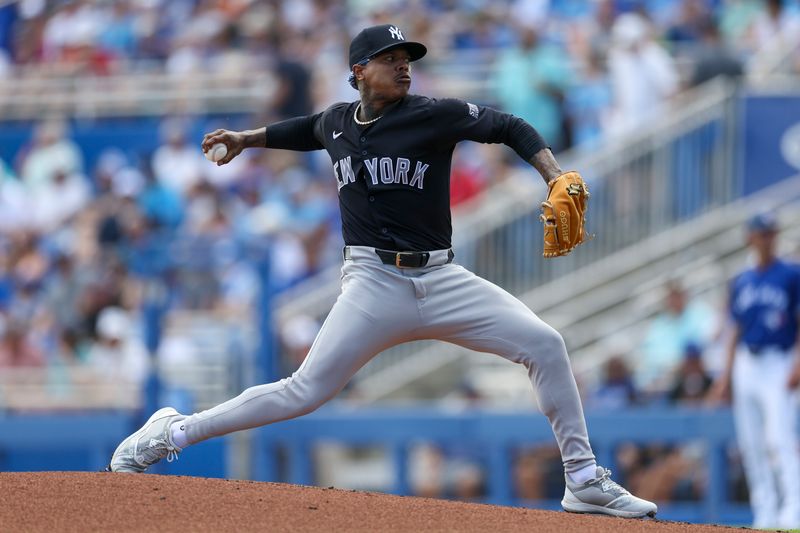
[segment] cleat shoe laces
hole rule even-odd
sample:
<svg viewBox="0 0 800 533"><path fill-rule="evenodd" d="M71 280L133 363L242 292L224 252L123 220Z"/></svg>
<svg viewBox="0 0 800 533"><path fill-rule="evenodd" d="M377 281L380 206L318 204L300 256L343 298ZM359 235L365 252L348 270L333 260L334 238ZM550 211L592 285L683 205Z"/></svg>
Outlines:
<svg viewBox="0 0 800 533"><path fill-rule="evenodd" d="M170 463L178 459L178 455L183 450L172 442L170 427L173 422L187 418L170 407L157 410L140 429L122 441L112 456L108 469L114 472L124 472L143 473L147 468L165 458Z"/></svg>
<svg viewBox="0 0 800 533"><path fill-rule="evenodd" d="M600 486L603 492L615 494L617 496L630 495L629 491L611 479L612 471L609 469L604 469L603 473L599 479Z"/></svg>

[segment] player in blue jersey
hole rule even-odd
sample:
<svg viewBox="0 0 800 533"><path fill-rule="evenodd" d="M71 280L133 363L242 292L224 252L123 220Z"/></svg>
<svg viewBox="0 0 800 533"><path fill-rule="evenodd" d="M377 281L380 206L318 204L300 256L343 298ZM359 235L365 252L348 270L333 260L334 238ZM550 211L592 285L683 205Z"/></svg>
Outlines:
<svg viewBox="0 0 800 533"><path fill-rule="evenodd" d="M792 529L800 527L800 457L796 425L798 413L794 392L800 381L800 358L798 354L798 320L800 316L800 268L776 256L777 221L772 214L760 214L748 221L747 238L753 256L750 265L735 277L730 286L728 310L732 327L725 368L715 386L714 395L718 398L732 397L737 437L749 488L755 528L779 528Z"/></svg>

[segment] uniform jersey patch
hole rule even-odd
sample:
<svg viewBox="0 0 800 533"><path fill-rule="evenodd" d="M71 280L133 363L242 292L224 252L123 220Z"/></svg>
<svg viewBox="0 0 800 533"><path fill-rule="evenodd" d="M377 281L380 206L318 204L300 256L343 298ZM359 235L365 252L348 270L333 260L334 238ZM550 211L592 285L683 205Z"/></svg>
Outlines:
<svg viewBox="0 0 800 533"><path fill-rule="evenodd" d="M474 118L478 118L479 112L478 108L475 104L469 103L467 103L468 109L469 114Z"/></svg>

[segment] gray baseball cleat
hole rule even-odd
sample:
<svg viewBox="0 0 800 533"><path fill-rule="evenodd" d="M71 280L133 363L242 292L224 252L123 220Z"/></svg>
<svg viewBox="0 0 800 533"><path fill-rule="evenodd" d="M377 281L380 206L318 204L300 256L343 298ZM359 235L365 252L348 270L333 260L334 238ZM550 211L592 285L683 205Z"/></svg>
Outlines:
<svg viewBox="0 0 800 533"><path fill-rule="evenodd" d="M172 442L170 426L173 422L187 418L170 407L166 407L155 412L140 429L122 441L116 449L106 470L116 472L142 473L150 466L166 457L168 462L174 461L182 450Z"/></svg>
<svg viewBox="0 0 800 533"><path fill-rule="evenodd" d="M611 479L611 471L598 466L596 472L596 477L584 483L575 483L566 475L566 483L565 494L561 504L565 511L575 513L586 513L603 514L625 518L641 518L647 516L654 517L657 512L657 506L652 502L633 496L624 488Z"/></svg>

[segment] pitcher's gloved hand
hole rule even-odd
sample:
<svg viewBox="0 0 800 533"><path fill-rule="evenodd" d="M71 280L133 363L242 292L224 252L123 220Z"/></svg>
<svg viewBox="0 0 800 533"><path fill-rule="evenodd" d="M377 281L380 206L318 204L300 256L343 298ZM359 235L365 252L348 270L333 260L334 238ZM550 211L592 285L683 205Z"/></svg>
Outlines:
<svg viewBox="0 0 800 533"><path fill-rule="evenodd" d="M570 171L562 174L548 183L549 191L546 201L541 204L542 213L540 217L544 226L544 241L543 256L547 258L566 255L576 247L587 239L585 224L585 216L588 205L589 191L587 186L578 172Z"/></svg>

